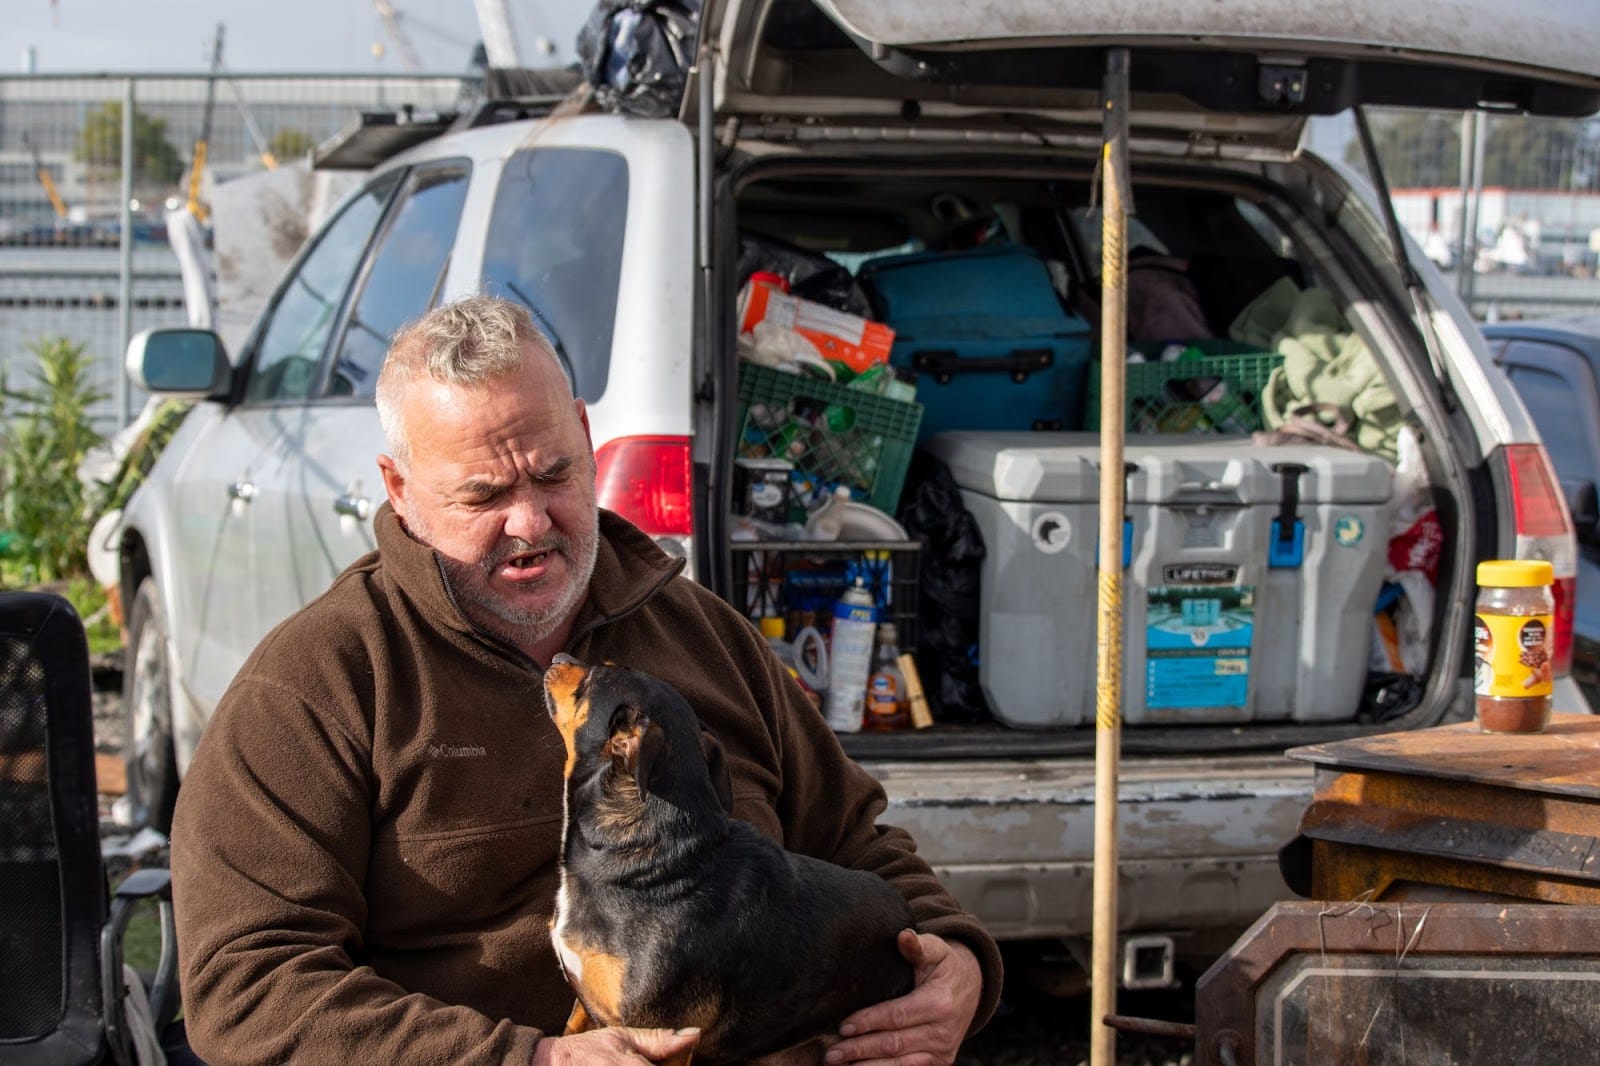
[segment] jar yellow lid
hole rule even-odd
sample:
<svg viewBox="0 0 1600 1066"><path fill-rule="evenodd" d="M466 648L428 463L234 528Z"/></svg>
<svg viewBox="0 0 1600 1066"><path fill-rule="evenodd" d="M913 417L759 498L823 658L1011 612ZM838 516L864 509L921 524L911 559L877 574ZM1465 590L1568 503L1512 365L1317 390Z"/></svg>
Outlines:
<svg viewBox="0 0 1600 1066"><path fill-rule="evenodd" d="M758 622L758 626L763 636L769 638L783 638L785 631L785 621L782 617L770 616L762 616Z"/></svg>
<svg viewBox="0 0 1600 1066"><path fill-rule="evenodd" d="M1489 587L1520 588L1549 586L1553 581L1553 568L1551 562L1538 560L1492 560L1479 563L1476 572L1478 586Z"/></svg>

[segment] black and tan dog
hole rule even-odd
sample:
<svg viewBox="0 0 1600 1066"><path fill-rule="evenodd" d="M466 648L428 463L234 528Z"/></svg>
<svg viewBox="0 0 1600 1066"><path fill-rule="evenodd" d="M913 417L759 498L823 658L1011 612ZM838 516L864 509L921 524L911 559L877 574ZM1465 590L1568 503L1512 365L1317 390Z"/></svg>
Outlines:
<svg viewBox="0 0 1600 1066"><path fill-rule="evenodd" d="M720 746L674 688L648 675L611 665L591 667L559 654L544 676L547 707L566 744L565 822L560 886L551 935L566 977L578 995L568 1033L602 1025L701 1029L695 1062L739 1063L782 1054L782 1061L820 1061L823 1043L854 1010L910 991L913 973L896 948L897 933L911 926L910 910L898 892L880 877L785 851L751 826L730 817L731 798Z"/></svg>

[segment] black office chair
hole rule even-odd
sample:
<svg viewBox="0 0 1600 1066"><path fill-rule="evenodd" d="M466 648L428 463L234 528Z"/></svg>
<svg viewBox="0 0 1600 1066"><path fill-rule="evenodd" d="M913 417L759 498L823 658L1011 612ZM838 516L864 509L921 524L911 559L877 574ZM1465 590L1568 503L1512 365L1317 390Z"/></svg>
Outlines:
<svg viewBox="0 0 1600 1066"><path fill-rule="evenodd" d="M0 961L0 1062L57 1066L108 1062L132 1066L136 1060L126 1014L121 941L137 901L148 898L159 900L163 950L149 999L158 1034L177 1010L176 950L168 870L139 870L120 885L107 911L107 880L100 851L88 651L82 623L66 599L47 593L0 593Z"/></svg>

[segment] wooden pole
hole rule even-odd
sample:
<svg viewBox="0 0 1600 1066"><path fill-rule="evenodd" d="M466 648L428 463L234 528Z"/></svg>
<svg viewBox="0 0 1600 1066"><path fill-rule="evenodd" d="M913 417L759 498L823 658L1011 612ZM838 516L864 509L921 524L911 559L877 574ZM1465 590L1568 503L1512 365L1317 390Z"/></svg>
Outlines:
<svg viewBox="0 0 1600 1066"><path fill-rule="evenodd" d="M1091 996L1091 1066L1115 1066L1116 1032L1103 1019L1116 1013L1118 927L1118 870L1117 811L1123 657L1123 525L1125 510L1124 448L1126 327L1127 207L1130 196L1127 154L1128 127L1128 49L1115 47L1107 52L1104 92L1102 179L1101 420L1100 449L1095 812Z"/></svg>

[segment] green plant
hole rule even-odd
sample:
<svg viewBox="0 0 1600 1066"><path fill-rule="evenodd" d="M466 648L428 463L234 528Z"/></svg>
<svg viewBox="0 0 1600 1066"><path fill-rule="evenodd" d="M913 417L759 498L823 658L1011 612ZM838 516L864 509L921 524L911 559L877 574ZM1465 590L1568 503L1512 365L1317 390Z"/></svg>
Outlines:
<svg viewBox="0 0 1600 1066"><path fill-rule="evenodd" d="M177 180L184 170L184 161L167 139L167 123L165 119L152 117L136 107L133 112L133 147L135 176L140 179L160 183L169 183ZM122 165L122 103L109 101L88 116L80 132L74 154L77 159L98 170L117 169Z"/></svg>
<svg viewBox="0 0 1600 1066"><path fill-rule="evenodd" d="M95 428L89 411L107 396L90 382L92 363L83 346L62 338L46 338L29 346L37 359L29 388L14 389L0 379L0 404L5 404L4 445L0 450L0 536L4 536L8 576L29 584L84 574L87 568L85 549L91 522L91 493L77 473L88 452L105 439Z"/></svg>
<svg viewBox="0 0 1600 1066"><path fill-rule="evenodd" d="M268 149L281 162L291 162L307 155L315 145L314 139L307 133L295 127L282 127L275 132L269 141Z"/></svg>
<svg viewBox="0 0 1600 1066"><path fill-rule="evenodd" d="M155 904L148 902L138 904L123 939L123 958L125 963L140 974L152 974L159 968L161 941L160 921ZM118 883L126 878L117 878Z"/></svg>
<svg viewBox="0 0 1600 1066"><path fill-rule="evenodd" d="M80 576L69 579L60 590L73 606L83 621L90 655L106 655L118 651L122 646L121 628L110 617L107 592L91 576Z"/></svg>

